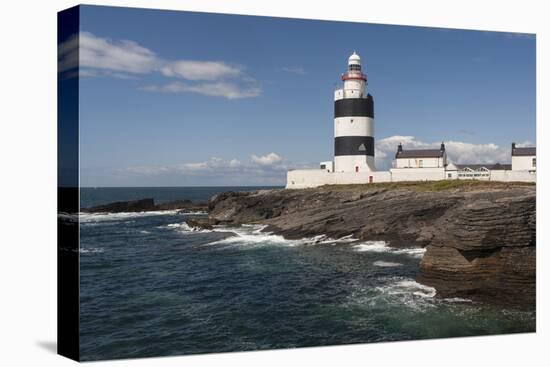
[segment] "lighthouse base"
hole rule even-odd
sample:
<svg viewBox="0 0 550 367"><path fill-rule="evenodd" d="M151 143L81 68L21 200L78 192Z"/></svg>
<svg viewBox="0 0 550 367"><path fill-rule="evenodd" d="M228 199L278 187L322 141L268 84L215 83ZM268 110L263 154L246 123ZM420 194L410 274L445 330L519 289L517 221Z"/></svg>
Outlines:
<svg viewBox="0 0 550 367"><path fill-rule="evenodd" d="M345 173L357 173L372 172L376 171L374 163L374 156L355 155L334 156L334 172Z"/></svg>

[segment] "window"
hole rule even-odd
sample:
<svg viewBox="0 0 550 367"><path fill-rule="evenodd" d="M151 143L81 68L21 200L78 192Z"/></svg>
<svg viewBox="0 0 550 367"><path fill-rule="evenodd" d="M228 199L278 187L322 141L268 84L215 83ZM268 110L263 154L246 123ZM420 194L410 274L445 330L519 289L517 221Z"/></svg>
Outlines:
<svg viewBox="0 0 550 367"><path fill-rule="evenodd" d="M326 169L326 165L325 164L321 164L320 167L320 169Z"/></svg>
<svg viewBox="0 0 550 367"><path fill-rule="evenodd" d="M532 167L536 167L536 158L532 158Z"/></svg>
<svg viewBox="0 0 550 367"><path fill-rule="evenodd" d="M418 167L423 167L423 160L419 159L421 160L418 160Z"/></svg>
<svg viewBox="0 0 550 367"><path fill-rule="evenodd" d="M452 174L450 173L448 173L448 178L452 178Z"/></svg>
<svg viewBox="0 0 550 367"><path fill-rule="evenodd" d="M359 172L359 167L357 166L355 166L355 172Z"/></svg>

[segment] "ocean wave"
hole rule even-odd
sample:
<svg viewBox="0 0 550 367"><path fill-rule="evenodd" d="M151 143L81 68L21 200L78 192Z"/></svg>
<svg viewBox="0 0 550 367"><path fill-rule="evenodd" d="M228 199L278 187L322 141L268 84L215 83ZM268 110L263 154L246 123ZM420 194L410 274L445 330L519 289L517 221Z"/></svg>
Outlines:
<svg viewBox="0 0 550 367"><path fill-rule="evenodd" d="M268 226L262 225L242 225L241 227L229 228L221 226L219 227L214 227L213 232L228 232L233 234L233 236L228 237L208 243L207 246L216 245L227 245L245 248L254 248L260 246L268 246L272 245L287 246L291 247L308 243L307 239L293 240L285 239L283 236L274 234L271 232L262 232Z"/></svg>
<svg viewBox="0 0 550 367"><path fill-rule="evenodd" d="M183 233L198 233L196 232L205 233L209 233L214 231L212 230L199 228L190 226L185 222L179 222L177 223L173 223L165 225L159 226L156 228L167 229L173 229Z"/></svg>
<svg viewBox="0 0 550 367"><path fill-rule="evenodd" d="M202 211L189 211L181 209L180 209L176 211L180 214L189 215L194 215L201 216L208 215L208 212Z"/></svg>
<svg viewBox="0 0 550 367"><path fill-rule="evenodd" d="M388 246L385 241L367 241L354 245L353 248L358 252L367 252L382 253L405 254L417 258L421 258L427 250L424 248L395 248Z"/></svg>
<svg viewBox="0 0 550 367"><path fill-rule="evenodd" d="M157 227L160 228L171 228L179 231L183 233L209 233L213 232L224 233L231 233L233 236L211 242L206 245L238 245L242 246L263 245L277 245L292 246L305 245L349 243L359 241L350 235L336 239L323 235L299 239L287 239L282 236L269 231L263 232L267 225L244 224L237 227L230 227L223 225L213 226L213 229L203 229L190 226L185 222L178 222Z"/></svg>
<svg viewBox="0 0 550 367"><path fill-rule="evenodd" d="M380 261L376 261L372 264L375 266L380 267L398 267L403 265L403 264L395 262Z"/></svg>
<svg viewBox="0 0 550 367"><path fill-rule="evenodd" d="M104 249L99 247L89 247L85 248L81 248L79 249L79 253L83 254L94 253L100 253L104 252Z"/></svg>
<svg viewBox="0 0 550 367"><path fill-rule="evenodd" d="M442 300L442 301L450 303L470 303L474 302L472 300L458 297L454 297L452 298L446 298Z"/></svg>
<svg viewBox="0 0 550 367"><path fill-rule="evenodd" d="M358 240L349 235L337 239L324 235L320 235L298 239L287 239L281 235L275 234L270 231L264 231L267 225L245 225L238 227L233 227L229 228L224 226L215 226L212 232L228 232L233 234L234 236L229 237L209 243L208 245L214 245L218 244L233 245L245 247L253 247L275 245L291 247L306 245L333 245L357 242Z"/></svg>
<svg viewBox="0 0 550 367"><path fill-rule="evenodd" d="M178 210L165 210L163 211L156 211L134 212L108 213L79 213L79 219L81 223L92 223L113 221L117 221L130 218L146 217L151 216L169 215L173 215L178 214Z"/></svg>
<svg viewBox="0 0 550 367"><path fill-rule="evenodd" d="M416 311L421 311L438 306L435 297L437 292L435 288L421 284L410 278L396 277L392 277L387 284L376 287L376 291L379 292L379 296L387 303L404 305Z"/></svg>
<svg viewBox="0 0 550 367"><path fill-rule="evenodd" d="M353 307L358 307L371 309L379 309L385 312L392 312L393 307L405 307L415 312L423 312L438 306L439 301L436 297L436 289L416 282L413 278L401 276L391 276L383 278L378 278L383 284L376 286L367 285L361 282L355 285L353 290L348 297L347 304Z"/></svg>
<svg viewBox="0 0 550 367"><path fill-rule="evenodd" d="M351 247L356 251L361 252L371 252L401 254L405 254L414 257L421 258L426 250L423 248L395 248L388 246L386 242L382 241L361 241L351 235L344 236L336 239L325 235L320 235L298 239L287 239L281 235L276 234L270 231L264 231L267 225L248 224L244 224L237 227L230 227L223 225L213 226L212 230L192 227L185 222L177 222L157 227L160 228L171 228L186 233L208 233L213 232L230 233L234 236L227 237L223 239L210 242L206 245L231 245L244 247L272 245L279 245L292 247L302 245L322 245L355 244ZM402 264L387 262L380 262L374 266L399 266Z"/></svg>
<svg viewBox="0 0 550 367"><path fill-rule="evenodd" d="M421 284L417 282L412 279L401 279L394 282L390 283L386 285L375 288L381 292L381 293L389 295L413 295L422 298L434 298L436 294L436 289L432 287Z"/></svg>
<svg viewBox="0 0 550 367"><path fill-rule="evenodd" d="M332 244L349 243L358 242L359 240L355 238L351 235L346 236L336 239L322 235L311 238L310 239L310 240L314 240L316 244Z"/></svg>

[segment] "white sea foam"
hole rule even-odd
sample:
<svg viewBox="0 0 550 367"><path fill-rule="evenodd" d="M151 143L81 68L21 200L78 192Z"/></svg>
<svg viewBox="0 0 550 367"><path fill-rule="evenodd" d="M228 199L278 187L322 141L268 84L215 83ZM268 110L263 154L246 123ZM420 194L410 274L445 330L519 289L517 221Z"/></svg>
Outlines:
<svg viewBox="0 0 550 367"><path fill-rule="evenodd" d="M380 267L398 267L403 265L403 264L395 262L380 261L376 261L372 264L375 266Z"/></svg>
<svg viewBox="0 0 550 367"><path fill-rule="evenodd" d="M229 232L234 234L234 236L213 242L208 245L217 244L241 245L247 247L254 247L268 245L276 245L293 247L303 245L333 245L357 242L358 240L349 235L336 239L324 235L320 235L298 239L287 239L282 236L269 231L264 231L267 225L245 225L238 227L233 227L229 228L224 226L215 226L213 232Z"/></svg>
<svg viewBox="0 0 550 367"><path fill-rule="evenodd" d="M359 252L376 252L378 253L391 252L391 248L387 246L387 244L383 241L367 241L353 246L354 249Z"/></svg>
<svg viewBox="0 0 550 367"><path fill-rule="evenodd" d="M185 231L192 231L192 229L186 222L183 222L179 223L175 223L167 224L166 226L162 226L162 227L171 228L180 228Z"/></svg>
<svg viewBox="0 0 550 367"><path fill-rule="evenodd" d="M442 300L449 303L470 303L473 301L469 299L466 299L458 297L453 297L455 298L446 298Z"/></svg>
<svg viewBox="0 0 550 367"><path fill-rule="evenodd" d="M158 227L161 228L171 228L185 233L200 232L204 233L215 232L231 233L233 236L211 242L206 245L229 245L247 247L256 247L262 245L280 245L285 246L314 245L358 244L352 245L353 249L359 252L372 252L385 253L404 254L415 257L422 257L425 251L425 248L394 248L389 246L383 241L361 241L350 235L335 239L324 235L320 235L298 239L287 239L282 236L269 231L264 232L266 225L243 224L237 227L230 227L222 225L214 226L213 229L201 229L189 226L186 222L178 222ZM399 266L402 264L381 261L374 266Z"/></svg>
<svg viewBox="0 0 550 367"><path fill-rule="evenodd" d="M91 247L87 247L89 248L80 248L79 251L81 253L87 254L88 253L100 253L104 252L104 249L102 248L96 247L98 248Z"/></svg>
<svg viewBox="0 0 550 367"><path fill-rule="evenodd" d="M374 287L360 283L355 285L356 290L351 293L349 297L349 304L355 306L373 308L380 308L390 312L392 306L400 307L404 306L413 310L423 312L423 311L437 306L439 301L435 298L436 294L435 288L423 285L411 278L400 276L393 276L380 279L384 284Z"/></svg>
<svg viewBox="0 0 550 367"><path fill-rule="evenodd" d="M186 215L196 215L201 216L208 215L208 212L200 211L189 211L183 210L179 209L181 210L177 210L178 213Z"/></svg>
<svg viewBox="0 0 550 367"><path fill-rule="evenodd" d="M336 239L321 235L322 236L318 236L311 238L313 239L317 239L315 238L320 237L320 239L315 243L324 244L330 244L347 243L351 243L359 241L351 235L346 236Z"/></svg>
<svg viewBox="0 0 550 367"><path fill-rule="evenodd" d="M311 239L289 240L280 235L276 235L271 232L261 232L267 227L264 225L241 225L243 226L233 228L221 227L216 227L212 230L215 232L228 232L234 235L220 240L219 240L208 243L207 245L225 245L236 246L246 248L254 248L260 246L268 246L272 245L287 246L295 246L305 244L312 241Z"/></svg>
<svg viewBox="0 0 550 367"><path fill-rule="evenodd" d="M164 228L173 229L183 233L199 232L204 233L212 232L212 230L198 228L189 226L186 222L181 222L177 223L173 223L157 227L158 228Z"/></svg>
<svg viewBox="0 0 550 367"><path fill-rule="evenodd" d="M163 211L156 211L134 212L108 213L79 213L79 219L81 223L92 223L110 221L116 221L131 218L165 215L173 215L178 213L178 210L165 210Z"/></svg>
<svg viewBox="0 0 550 367"><path fill-rule="evenodd" d="M426 250L425 248L395 248L388 246L385 241L367 241L354 245L353 247L356 251L361 252L387 253L400 254L405 254L413 257L420 258L423 256Z"/></svg>
<svg viewBox="0 0 550 367"><path fill-rule="evenodd" d="M419 283L410 278L394 277L385 285L377 287L375 288L387 302L395 304L402 304L419 311L429 308L436 307L436 302L435 298L436 294L436 289Z"/></svg>
<svg viewBox="0 0 550 367"><path fill-rule="evenodd" d="M377 287L381 292L390 295L398 295L411 294L423 298L431 298L435 297L436 293L436 289L419 283L411 279L407 279L401 280L389 284L385 286Z"/></svg>
<svg viewBox="0 0 550 367"><path fill-rule="evenodd" d="M325 235L320 235L312 237L299 239L287 239L282 236L269 231L265 232L263 230L268 226L264 225L244 224L237 227L230 227L223 225L213 226L213 229L202 229L189 226L186 222L182 222L161 226L158 228L171 228L179 231L183 233L190 233L197 232L206 233L210 232L229 233L233 236L211 242L205 245L228 245L246 247L254 247L266 245L273 245L292 246L305 245L328 244L349 243L358 241L351 235L345 236L337 239L331 238Z"/></svg>

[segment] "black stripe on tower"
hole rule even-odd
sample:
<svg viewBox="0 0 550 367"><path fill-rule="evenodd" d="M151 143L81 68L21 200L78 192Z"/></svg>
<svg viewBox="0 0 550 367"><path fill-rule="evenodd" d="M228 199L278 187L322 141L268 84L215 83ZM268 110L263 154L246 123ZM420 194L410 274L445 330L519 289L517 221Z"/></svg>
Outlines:
<svg viewBox="0 0 550 367"><path fill-rule="evenodd" d="M336 100L334 106L334 118L341 117L355 116L360 117L369 117L374 118L374 104L372 96L369 93L366 98L351 98Z"/></svg>
<svg viewBox="0 0 550 367"><path fill-rule="evenodd" d="M368 136L342 136L340 137L335 137L334 148L335 156L356 155L361 155L374 156L374 137Z"/></svg>

